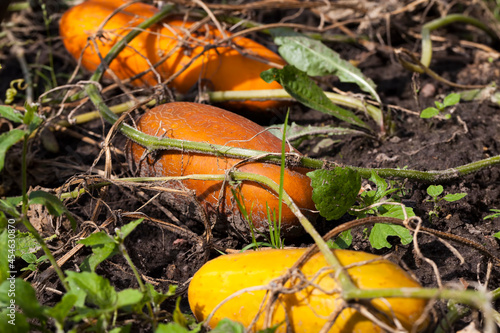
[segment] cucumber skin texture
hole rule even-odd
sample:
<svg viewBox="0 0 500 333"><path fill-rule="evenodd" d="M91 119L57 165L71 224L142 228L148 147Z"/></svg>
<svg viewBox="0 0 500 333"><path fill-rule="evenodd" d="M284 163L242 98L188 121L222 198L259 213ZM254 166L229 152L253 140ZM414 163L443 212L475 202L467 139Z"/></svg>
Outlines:
<svg viewBox="0 0 500 333"><path fill-rule="evenodd" d="M268 285L270 281L284 274L296 261L304 253L305 249L261 250L221 256L208 262L196 273L191 281L188 292L189 303L196 318L200 321L205 320L210 313L222 300L240 290L248 287ZM343 303L337 293L327 294L313 287L308 287L296 294L281 294L273 312L271 326L284 321L286 316L296 332L318 332L327 321L327 317ZM421 288L420 284L412 278L397 265L378 256L363 252L346 250L334 250L335 255L344 266L366 261L377 260L366 264L349 268L348 271L355 285L363 289L394 288ZM209 327L214 328L221 319L226 318L241 322L245 327L249 325L257 313L265 296L265 291L252 291L232 299L223 305L210 320ZM422 299L396 298L387 298L386 300L374 299L371 304L392 318L388 303L404 327L409 330L424 311L427 301ZM351 308L346 308L340 314L329 332L382 332L382 329ZM321 269L328 266L324 258L320 253L313 256L300 270L310 279ZM334 291L336 284L329 271L324 270L313 281L326 291ZM262 314L253 330L264 329L264 314ZM278 332L286 332L286 323L279 327ZM419 328L419 332L429 324L427 319ZM289 281L286 286L290 287Z"/></svg>

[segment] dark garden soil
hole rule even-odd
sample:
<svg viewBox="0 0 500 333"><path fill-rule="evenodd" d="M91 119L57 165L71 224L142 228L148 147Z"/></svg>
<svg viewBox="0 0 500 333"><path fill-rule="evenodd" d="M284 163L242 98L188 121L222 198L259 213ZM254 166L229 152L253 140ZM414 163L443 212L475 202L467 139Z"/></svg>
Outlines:
<svg viewBox="0 0 500 333"><path fill-rule="evenodd" d="M464 12L489 24L499 32L498 25L486 10L486 3L464 1L456 1L449 9L446 1L421 1L414 7L403 8L409 1L394 2L387 8L372 7L370 13L380 9L380 14L369 19L363 14L351 14L359 20L328 32L366 37L368 41L347 43L333 42L327 44L345 59L355 61L364 74L375 82L387 115L389 133L381 139L343 136L325 143L324 138L313 138L301 143L297 148L306 155L347 165L374 168L406 168L420 170L444 170L500 154L500 107L486 96L483 100L463 101L451 109L451 119L420 119L419 112L450 93L464 90L446 85L425 74L412 74L398 63L392 48L404 47L418 53L420 49L419 33L423 23L449 13ZM78 239L100 228L110 232L137 217L129 215L137 209L154 220L147 219L126 239L126 247L144 280L153 283L158 290L167 290L170 284L178 284L184 310L188 311L185 288L189 279L204 262L219 255L218 251L240 249L249 242L227 234L227 227L219 223L207 242L203 218L190 196L177 196L142 187L112 185L103 190L91 189L94 175L104 176L105 158L100 146L111 128L103 120L94 121L53 132L59 147L57 152L48 152L39 136L30 143L28 186L50 190L81 180L81 186L88 186L88 192L76 199L67 200L65 204L79 221L77 231L72 231L67 221L49 217L44 210L30 210L32 222L46 238L54 233L58 235L49 245L58 259L76 247ZM429 219L429 212L434 208L425 189L431 184L401 179L399 183L407 190L402 202L413 209L427 227L461 236L481 244L500 257L500 241L492 235L500 231L500 218L482 220L494 209L500 209L500 166L495 166L443 183L445 193L467 193L466 197L456 202L440 202L439 216ZM40 8L12 13L4 23L4 29L10 32L0 40L0 99L4 99L6 90L12 80L22 78L23 74L13 44L24 49L25 58L36 78L36 97L47 88L47 81L39 73L49 73L41 66L50 66L48 54L52 54L59 85L63 85L76 67L58 37L57 22L65 8L63 1L47 0L47 11L51 18L48 37ZM499 41L495 42L478 29L458 23L432 32L435 37L432 70L450 81L464 85L500 84ZM443 284L477 287L486 283L491 290L500 287L499 267L494 267L487 279L488 258L469 246L453 243L463 258L463 262L435 237L420 235L418 241L422 255L436 262ZM416 257L413 244L401 245L398 238L390 238L392 249L374 250L360 227L354 231L353 249L382 254L393 253L393 260L399 260L427 287L437 287L437 280L431 266ZM8 152L5 168L1 173L0 196L20 195L21 148L19 143ZM135 278L122 256L116 256L99 265L97 272L110 280L117 289L137 287ZM61 298L53 289L61 289L56 276L44 265L28 279L36 285L40 302L51 306ZM116 177L133 177L122 153L126 140L120 133L113 137L109 171ZM332 117L297 104L291 107L290 121L305 125L338 124ZM297 13L296 9L281 9L244 12L253 19L267 23ZM72 111L78 114L94 109L90 102L67 104L59 117L53 117L53 121L63 119ZM92 251L82 247L65 262L63 269L75 269ZM323 78L324 89L331 85L345 92L360 93L354 85L338 83L335 78ZM317 25L320 19L309 10L304 10L293 22ZM347 215L339 221L318 220L318 228L321 233L354 218ZM451 331L457 331L473 322L481 328L481 317L471 314L456 324ZM114 104L124 100L122 93L116 89L105 94L107 103ZM284 241L289 246L307 246L312 241L305 236ZM283 114L257 120L263 125L283 123ZM43 111L52 117L60 111L58 104L43 103ZM175 303L174 299L165 302L164 313L171 313ZM437 317L442 317L446 309L444 304L436 304ZM11 124L1 118L0 131L8 131ZM13 103L22 109L24 98L18 96ZM258 41L271 42L269 36L257 35ZM90 74L83 72L77 78L85 81ZM149 330L137 320L137 329ZM173 230L168 224L178 225L182 231ZM385 13L402 10L389 18ZM379 2L367 2L365 6L374 6ZM140 91L136 94L145 96L150 92ZM136 116L144 111L134 111Z"/></svg>

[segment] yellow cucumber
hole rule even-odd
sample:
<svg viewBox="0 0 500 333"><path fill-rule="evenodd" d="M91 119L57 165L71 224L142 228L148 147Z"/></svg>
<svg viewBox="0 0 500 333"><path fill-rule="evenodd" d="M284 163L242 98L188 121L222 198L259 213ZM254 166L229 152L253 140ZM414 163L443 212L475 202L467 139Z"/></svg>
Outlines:
<svg viewBox="0 0 500 333"><path fill-rule="evenodd" d="M271 281L283 275L297 260L304 253L305 249L269 249L271 250L251 251L221 256L206 263L194 276L190 284L188 294L190 306L194 314L199 321L205 320L215 307L229 296L245 288L269 285ZM328 322L328 318L344 304L339 295L338 286L334 278L335 273L329 268L322 254L317 253L299 270L315 285L310 285L297 292L289 294L280 294L276 302L269 322L270 326L283 322L276 332L286 332L288 324L293 328L293 332L318 332ZM397 288L418 288L422 286L397 265L378 256L363 252L346 250L334 250L335 254L343 266L351 265L347 270L355 285L362 289ZM252 321L261 308L262 314L254 326L253 331L264 328L265 312L261 306L266 294L266 290L259 290L244 293L230 300L219 308L209 322L211 329L222 319L227 318L240 322L247 327ZM394 327L394 317L398 320L406 330L411 330L415 323L423 314L427 301L423 299L407 298L387 298L368 301L378 311L377 318ZM384 332L381 328L352 308L345 308L339 314L329 332ZM286 282L285 287L296 285L301 281L295 280ZM425 328L429 323L427 319L418 327L419 331Z"/></svg>

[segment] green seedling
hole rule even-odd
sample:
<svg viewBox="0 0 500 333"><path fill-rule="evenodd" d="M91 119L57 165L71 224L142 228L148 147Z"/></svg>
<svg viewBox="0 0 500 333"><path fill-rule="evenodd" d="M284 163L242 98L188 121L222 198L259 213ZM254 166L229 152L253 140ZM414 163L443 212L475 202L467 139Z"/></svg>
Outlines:
<svg viewBox="0 0 500 333"><path fill-rule="evenodd" d="M490 209L491 212L495 212L494 213L484 217L483 220L492 219L500 217L500 209Z"/></svg>
<svg viewBox="0 0 500 333"><path fill-rule="evenodd" d="M495 238L500 239L500 231L496 233L494 235Z"/></svg>
<svg viewBox="0 0 500 333"><path fill-rule="evenodd" d="M46 255L42 255L42 256L37 258L35 254L31 253L28 253L20 257L29 265L21 269L21 271L25 271L29 270L32 271L36 271L38 266L43 263L48 261L47 260L47 256Z"/></svg>
<svg viewBox="0 0 500 333"><path fill-rule="evenodd" d="M425 119L432 118L446 111L446 108L456 105L460 100L460 94L456 93L451 93L444 98L443 102L435 101L436 107L429 107L425 109L421 112L420 117ZM452 114L448 113L443 116L445 120L446 119L450 119Z"/></svg>
<svg viewBox="0 0 500 333"><path fill-rule="evenodd" d="M440 196L443 192L443 186L439 185L431 185L427 188L427 192L432 198L426 201L430 202L434 202L434 207L429 213L429 219L432 223L432 218L438 216L441 209L439 205L440 201L444 200L448 202L454 202L459 200L465 197L468 193L462 193L448 194L444 196Z"/></svg>

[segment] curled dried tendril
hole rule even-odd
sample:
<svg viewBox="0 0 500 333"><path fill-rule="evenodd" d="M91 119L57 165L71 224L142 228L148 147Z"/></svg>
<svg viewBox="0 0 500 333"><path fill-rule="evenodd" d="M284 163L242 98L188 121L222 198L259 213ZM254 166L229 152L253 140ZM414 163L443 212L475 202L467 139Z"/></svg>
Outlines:
<svg viewBox="0 0 500 333"><path fill-rule="evenodd" d="M11 104L16 96L18 92L18 88L20 90L24 90L27 88L27 84L24 81L24 79L17 79L10 82L10 87L7 89L6 94L5 104Z"/></svg>

